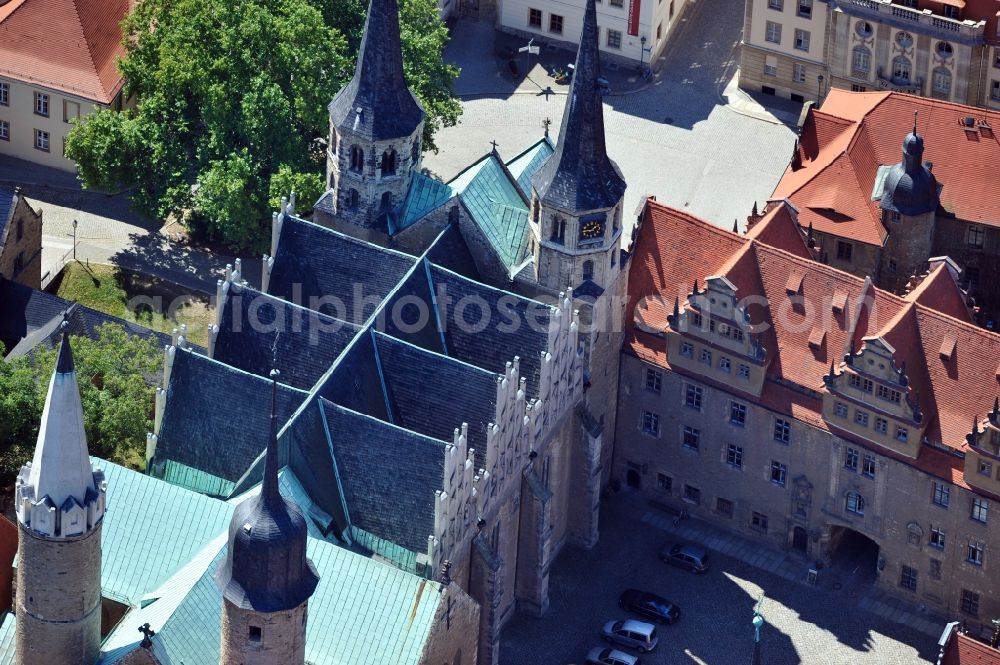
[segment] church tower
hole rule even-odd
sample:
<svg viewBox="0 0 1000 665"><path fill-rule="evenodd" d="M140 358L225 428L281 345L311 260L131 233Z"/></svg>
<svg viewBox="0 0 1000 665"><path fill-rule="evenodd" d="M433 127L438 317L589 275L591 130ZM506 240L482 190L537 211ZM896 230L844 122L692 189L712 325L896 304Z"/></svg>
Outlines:
<svg viewBox="0 0 1000 665"><path fill-rule="evenodd" d="M231 520L227 555L215 578L223 594L220 665L303 665L305 661L305 639L308 600L316 588L319 579L315 568L306 556L307 528L303 515L298 506L281 496L278 485L277 418L276 400L278 371L272 370L272 401L271 426L260 493L238 505Z"/></svg>
<svg viewBox="0 0 1000 665"><path fill-rule="evenodd" d="M101 636L101 528L106 505L106 488L103 473L92 466L88 453L81 402L68 334L64 331L56 367L50 382L33 460L22 468L16 480L15 497L19 534L16 604L16 664L21 665L91 665L98 658Z"/></svg>
<svg viewBox="0 0 1000 665"><path fill-rule="evenodd" d="M567 97L563 118L555 151L532 177L531 228L536 282L555 291L568 287L586 285L593 291L603 291L616 282L620 269L618 253L622 226L622 202L626 184L617 165L607 156L602 103L597 21L595 0L588 0L571 88Z"/></svg>
<svg viewBox="0 0 1000 665"><path fill-rule="evenodd" d="M355 75L348 85L339 92L329 106L330 130L327 164L327 193L316 206L318 221L352 235L375 240L386 237L392 230L392 211L401 205L407 194L413 175L420 168L424 110L406 84L403 69L397 0L371 0L360 48Z"/></svg>
<svg viewBox="0 0 1000 665"><path fill-rule="evenodd" d="M904 138L902 149L902 161L891 168L885 178L880 205L883 212L883 223L888 233L879 269L879 286L899 293L905 287L911 276L922 273L931 254L940 190L930 164L922 161L924 149L923 139L918 133L915 113L913 131Z"/></svg>

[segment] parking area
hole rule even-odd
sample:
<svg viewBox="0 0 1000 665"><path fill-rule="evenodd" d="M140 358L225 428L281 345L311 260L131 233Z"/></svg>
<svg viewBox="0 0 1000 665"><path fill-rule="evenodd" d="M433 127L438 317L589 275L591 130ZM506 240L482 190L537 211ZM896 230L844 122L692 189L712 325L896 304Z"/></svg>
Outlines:
<svg viewBox="0 0 1000 665"><path fill-rule="evenodd" d="M765 551L729 556L709 549L712 569L702 576L663 564L656 555L660 547L673 539L658 516L651 520L650 511L659 512L634 497L619 495L607 500L602 509L600 542L591 552L568 547L551 568L551 608L540 620L518 614L502 632L500 662L504 665L547 665L582 664L590 648L603 645L600 632L605 621L628 617L616 604L620 593L630 586L662 595L682 608L679 622L658 627L660 641L653 653L641 655L644 665L676 665L692 663L715 665L744 665L749 662L753 644L752 609L763 592L762 613L766 622L761 634L762 662L768 665L798 664L833 665L905 665L934 662L937 652L935 637L863 609L867 595L863 589L813 587L747 562L782 557L780 553Z"/></svg>

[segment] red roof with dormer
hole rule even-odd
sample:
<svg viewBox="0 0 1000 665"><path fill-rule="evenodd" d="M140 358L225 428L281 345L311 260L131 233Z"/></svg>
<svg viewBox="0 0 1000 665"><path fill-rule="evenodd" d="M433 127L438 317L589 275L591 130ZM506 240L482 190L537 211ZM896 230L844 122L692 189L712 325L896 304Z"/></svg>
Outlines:
<svg viewBox="0 0 1000 665"><path fill-rule="evenodd" d="M945 645L940 660L940 665L1000 665L1000 651L963 633L953 629L948 641Z"/></svg>
<svg viewBox="0 0 1000 665"><path fill-rule="evenodd" d="M799 209L799 221L804 227L813 224L815 231L881 247L888 234L882 222L876 183L880 169L901 162L903 139L912 129L916 111L918 132L924 139L924 159L932 163L934 176L942 184L941 205L945 212L965 221L1000 227L1000 200L995 196L1000 180L994 165L1000 161L1000 143L994 129L1000 133L1000 112L893 92L856 93L833 88L819 109L811 108L802 127L798 150L774 192L775 198L787 198Z"/></svg>
<svg viewBox="0 0 1000 665"><path fill-rule="evenodd" d="M835 429L822 418L823 379L832 364L839 368L852 347L859 352L866 337L881 337L894 349L894 365L905 365L909 385L928 423L926 435L938 448L922 444L915 464L927 472L964 487L962 460L947 450L964 451L974 416L984 417L1000 392L1000 336L974 325L952 266L945 260L934 261L932 270L904 297L875 288L870 281L811 260L793 207L778 201L785 212L765 215L768 220L790 220L785 237L774 246L766 229L742 236L651 200L645 206L631 262L625 351L647 362L686 373L685 369L671 367L664 336L675 301L682 310L696 279L704 286L706 277L723 277L736 287L738 301L751 297L762 303L747 307L752 324L767 324L759 336L769 359L768 376L758 403L824 429ZM871 443L886 455L914 464L911 460ZM698 380L713 385L712 378L698 375Z"/></svg>
<svg viewBox="0 0 1000 665"><path fill-rule="evenodd" d="M27 83L65 92L106 105L110 105L123 86L123 79L117 68L116 59L124 55L120 25L130 9L130 0L11 0L0 7L0 75Z"/></svg>

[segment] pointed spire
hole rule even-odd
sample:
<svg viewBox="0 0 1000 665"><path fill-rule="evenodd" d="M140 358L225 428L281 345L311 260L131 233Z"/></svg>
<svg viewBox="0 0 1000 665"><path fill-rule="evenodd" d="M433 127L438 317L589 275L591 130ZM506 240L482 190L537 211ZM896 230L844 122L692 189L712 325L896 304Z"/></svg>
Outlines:
<svg viewBox="0 0 1000 665"><path fill-rule="evenodd" d="M62 323L63 334L54 371L48 389L36 446L31 463L22 468L16 482L16 507L19 521L27 527L50 536L71 536L86 532L100 521L104 511L103 473L94 470L88 452L82 407L68 331L68 321ZM66 524L61 514L73 506L83 507L88 515L85 524L71 519ZM45 518L41 513L46 513L45 504L56 511L56 517Z"/></svg>
<svg viewBox="0 0 1000 665"><path fill-rule="evenodd" d="M816 245L814 237L813 224L811 220L810 220L808 228L807 239L807 246L811 249L815 248Z"/></svg>
<svg viewBox="0 0 1000 665"><path fill-rule="evenodd" d="M738 234L739 232L738 219L734 219L733 232Z"/></svg>
<svg viewBox="0 0 1000 665"><path fill-rule="evenodd" d="M1000 397L994 399L995 400L992 412L992 417L991 419L994 424L1000 423Z"/></svg>
<svg viewBox="0 0 1000 665"><path fill-rule="evenodd" d="M694 295L698 295L699 293L698 281L696 277L694 280L692 294Z"/></svg>
<svg viewBox="0 0 1000 665"><path fill-rule="evenodd" d="M917 124L918 112L916 109L914 112L913 130L912 132L915 137L917 134Z"/></svg>
<svg viewBox="0 0 1000 665"><path fill-rule="evenodd" d="M277 382L280 372L276 369L272 369L270 373L272 384L270 425L270 432L265 455L265 463L263 475L261 495L265 504L271 506L276 506L281 500L278 484L277 433Z"/></svg>
<svg viewBox="0 0 1000 665"><path fill-rule="evenodd" d="M350 83L337 94L329 106L332 124L374 141L402 138L411 136L424 120L424 110L407 86L404 74L401 49L399 16L397 0L371 0L363 32L355 74Z"/></svg>
<svg viewBox="0 0 1000 665"><path fill-rule="evenodd" d="M626 188L626 184L617 165L607 156L601 90L605 83L600 74L599 39L595 0L586 0L584 20L571 88L568 94L555 152L531 178L532 185L543 204L549 204L571 211L586 211L612 208L620 202Z"/></svg>

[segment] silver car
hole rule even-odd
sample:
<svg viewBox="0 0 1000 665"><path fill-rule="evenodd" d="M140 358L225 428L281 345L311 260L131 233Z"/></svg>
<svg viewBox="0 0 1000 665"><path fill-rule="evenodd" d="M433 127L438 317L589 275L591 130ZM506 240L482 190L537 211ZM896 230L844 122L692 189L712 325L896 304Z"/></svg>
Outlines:
<svg viewBox="0 0 1000 665"><path fill-rule="evenodd" d="M610 643L615 643L644 652L652 651L656 646L658 642L656 627L652 624L632 619L621 621L611 621L604 625L602 633L606 641Z"/></svg>
<svg viewBox="0 0 1000 665"><path fill-rule="evenodd" d="M586 665L641 665L639 658L618 650L596 647L589 652L586 661Z"/></svg>

